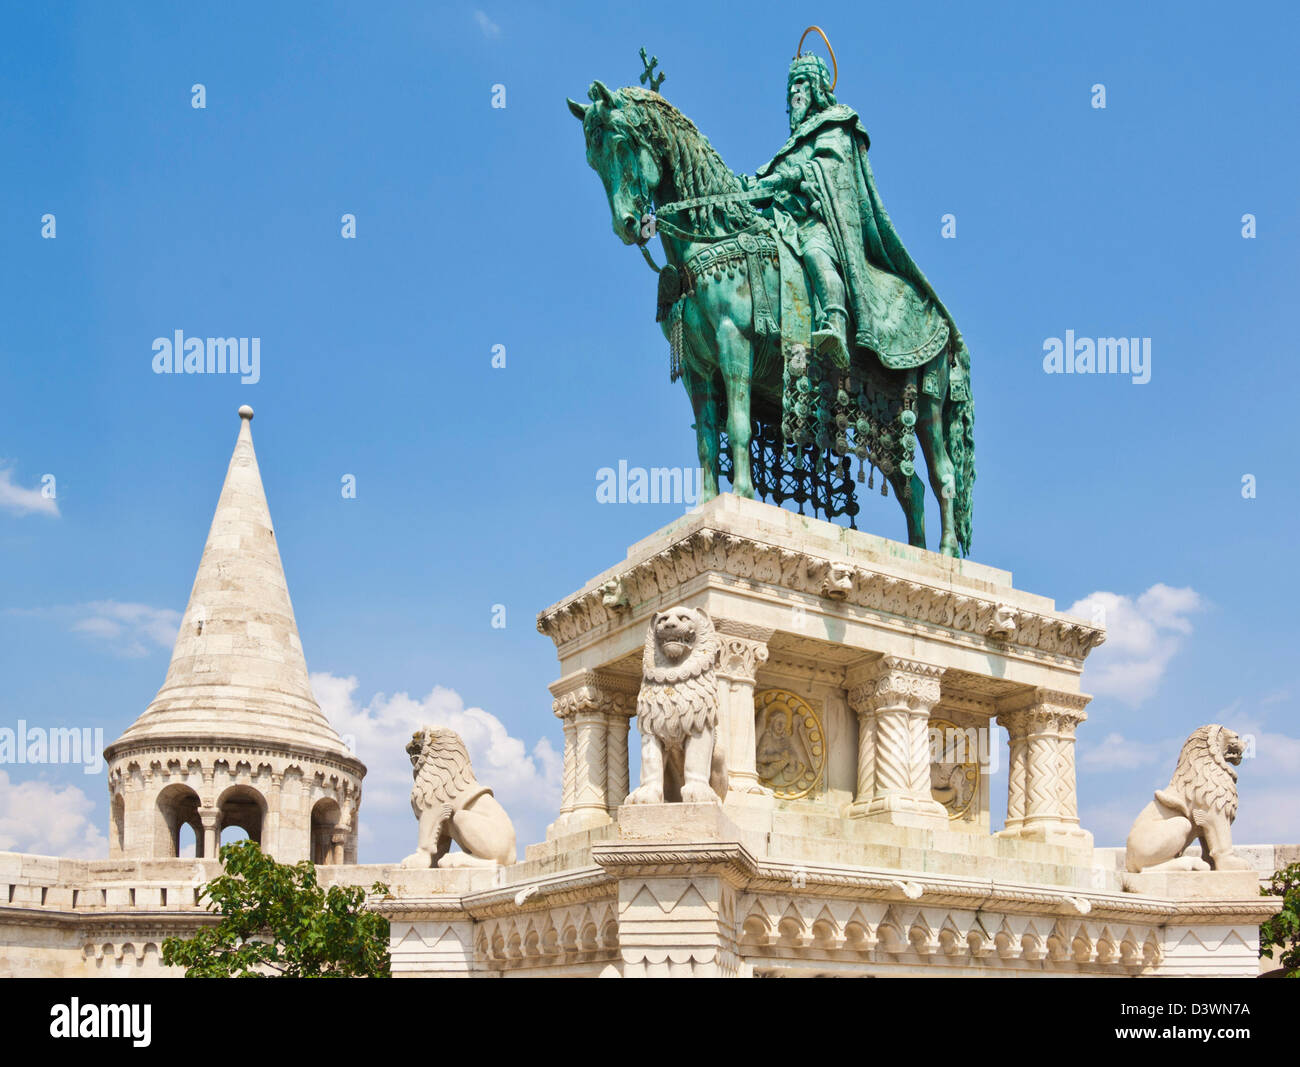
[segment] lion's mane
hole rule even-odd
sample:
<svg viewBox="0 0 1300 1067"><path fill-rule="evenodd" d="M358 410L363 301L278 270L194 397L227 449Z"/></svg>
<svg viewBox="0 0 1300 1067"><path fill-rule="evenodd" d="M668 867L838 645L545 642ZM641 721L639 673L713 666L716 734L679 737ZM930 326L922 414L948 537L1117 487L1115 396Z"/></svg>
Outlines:
<svg viewBox="0 0 1300 1067"><path fill-rule="evenodd" d="M419 757L413 768L415 783L411 795L411 805L417 817L424 811L436 805L453 803L466 792L481 789L475 778L468 753L461 737L453 730L427 726L415 732L406 750L410 754L419 753Z"/></svg>
<svg viewBox="0 0 1300 1067"><path fill-rule="evenodd" d="M677 741L709 731L716 724L718 712L716 669L719 645L713 624L705 612L690 608L675 608L655 615L648 630L643 651L643 677L637 700L638 724L639 730L665 741ZM656 624L660 617L669 614L688 617L694 624L695 637L693 646L686 657L675 663L666 655L660 645Z"/></svg>
<svg viewBox="0 0 1300 1067"><path fill-rule="evenodd" d="M1224 813L1229 823L1234 821L1238 806L1237 771L1224 757L1228 744L1238 740L1237 735L1221 725L1213 724L1200 727L1189 736L1182 749L1168 788L1155 793L1157 801L1200 823L1192 816L1194 811Z"/></svg>

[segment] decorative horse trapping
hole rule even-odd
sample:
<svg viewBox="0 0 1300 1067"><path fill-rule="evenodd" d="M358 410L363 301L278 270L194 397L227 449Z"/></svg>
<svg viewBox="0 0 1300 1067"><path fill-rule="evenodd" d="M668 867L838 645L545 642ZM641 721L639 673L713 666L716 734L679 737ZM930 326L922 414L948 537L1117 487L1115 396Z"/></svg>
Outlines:
<svg viewBox="0 0 1300 1067"><path fill-rule="evenodd" d="M858 458L858 479L873 487L875 469L894 490L907 518L909 543L924 547L924 489L916 471L915 444L919 437L943 521L939 550L949 555L970 553L974 447L969 353L952 318L901 242L881 202L867 158L869 138L856 113L832 95L838 76L812 53L797 53L789 69L787 88L791 137L753 178L732 173L693 123L655 91L662 79L642 50L644 88L609 89L598 80L589 87L590 105L568 104L584 125L588 161L602 178L620 238L639 247L659 276L655 315L670 343L670 379L682 378L691 399L706 500L717 494L719 476L728 474L737 495L808 504L826 517L858 515L851 459ZM658 235L668 261L659 269L644 246Z"/></svg>

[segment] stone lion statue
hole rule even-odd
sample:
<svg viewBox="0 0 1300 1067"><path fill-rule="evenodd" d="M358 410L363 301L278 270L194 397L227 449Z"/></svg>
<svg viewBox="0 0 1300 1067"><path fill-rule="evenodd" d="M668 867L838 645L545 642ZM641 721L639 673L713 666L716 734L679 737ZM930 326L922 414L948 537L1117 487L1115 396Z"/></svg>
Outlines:
<svg viewBox="0 0 1300 1067"><path fill-rule="evenodd" d="M1128 836L1126 850L1126 870L1133 873L1156 870L1248 870L1251 864L1233 854L1230 829L1238 808L1237 773L1234 767L1242 762L1244 746L1236 732L1216 724L1199 727L1185 742L1168 788L1159 791L1137 818ZM1203 859L1181 855L1199 837Z"/></svg>
<svg viewBox="0 0 1300 1067"><path fill-rule="evenodd" d="M412 764L415 782L410 803L419 822L418 849L401 863L403 867L498 866L516 862L516 839L512 822L489 788L477 783L463 739L453 730L426 726L415 732L406 749ZM449 853L453 841L461 847L462 853Z"/></svg>
<svg viewBox="0 0 1300 1067"><path fill-rule="evenodd" d="M718 700L716 677L719 643L713 624L706 612L684 606L657 612L648 626L643 655L643 677L637 700L637 721L642 743L640 785L626 798L628 804L673 802L718 803L727 791L723 749L717 738Z"/></svg>

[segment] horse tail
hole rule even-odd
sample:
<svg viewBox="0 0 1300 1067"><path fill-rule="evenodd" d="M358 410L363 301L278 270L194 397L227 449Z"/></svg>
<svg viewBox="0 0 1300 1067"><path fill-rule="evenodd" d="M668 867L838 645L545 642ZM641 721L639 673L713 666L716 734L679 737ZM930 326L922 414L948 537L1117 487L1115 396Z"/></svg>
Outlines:
<svg viewBox="0 0 1300 1067"><path fill-rule="evenodd" d="M969 556L971 550L973 486L976 477L973 433L974 411L973 398L970 388L970 356L964 341L959 341L957 362L961 372L960 379L965 387L960 393L963 399L954 399L951 390L943 409L943 427L946 446L954 467L955 488L954 503L955 531L963 556Z"/></svg>

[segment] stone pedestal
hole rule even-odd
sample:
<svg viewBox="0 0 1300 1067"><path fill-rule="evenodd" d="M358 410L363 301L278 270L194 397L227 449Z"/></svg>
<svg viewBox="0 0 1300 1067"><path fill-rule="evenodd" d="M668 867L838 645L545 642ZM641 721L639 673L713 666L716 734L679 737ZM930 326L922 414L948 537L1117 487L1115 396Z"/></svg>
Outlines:
<svg viewBox="0 0 1300 1067"><path fill-rule="evenodd" d="M1260 877L1255 870L1217 871L1183 871L1170 870L1139 873L1123 873L1122 878L1124 891L1151 897L1175 901L1202 901L1235 900L1255 901L1259 899Z"/></svg>
<svg viewBox="0 0 1300 1067"><path fill-rule="evenodd" d="M999 723L1008 731L1010 773L1007 835L1087 850L1092 840L1079 825L1075 795L1074 734L1089 698L1078 690L1084 659L1105 636L1099 628L1057 612L1051 600L1014 589L1009 572L945 557L726 493L629 548L627 558L538 616L538 628L555 642L562 678L551 688L565 731L565 786L561 814L547 838L608 824L626 792L626 723L634 714L646 628L656 612L676 606L706 611L718 632L718 738L726 753L727 810L741 826L757 826L774 810L801 810L916 829L988 832L989 735ZM957 723L975 739L982 757L956 761L936 756L934 734ZM767 696L766 708L801 709L776 735L756 739L755 698Z"/></svg>

